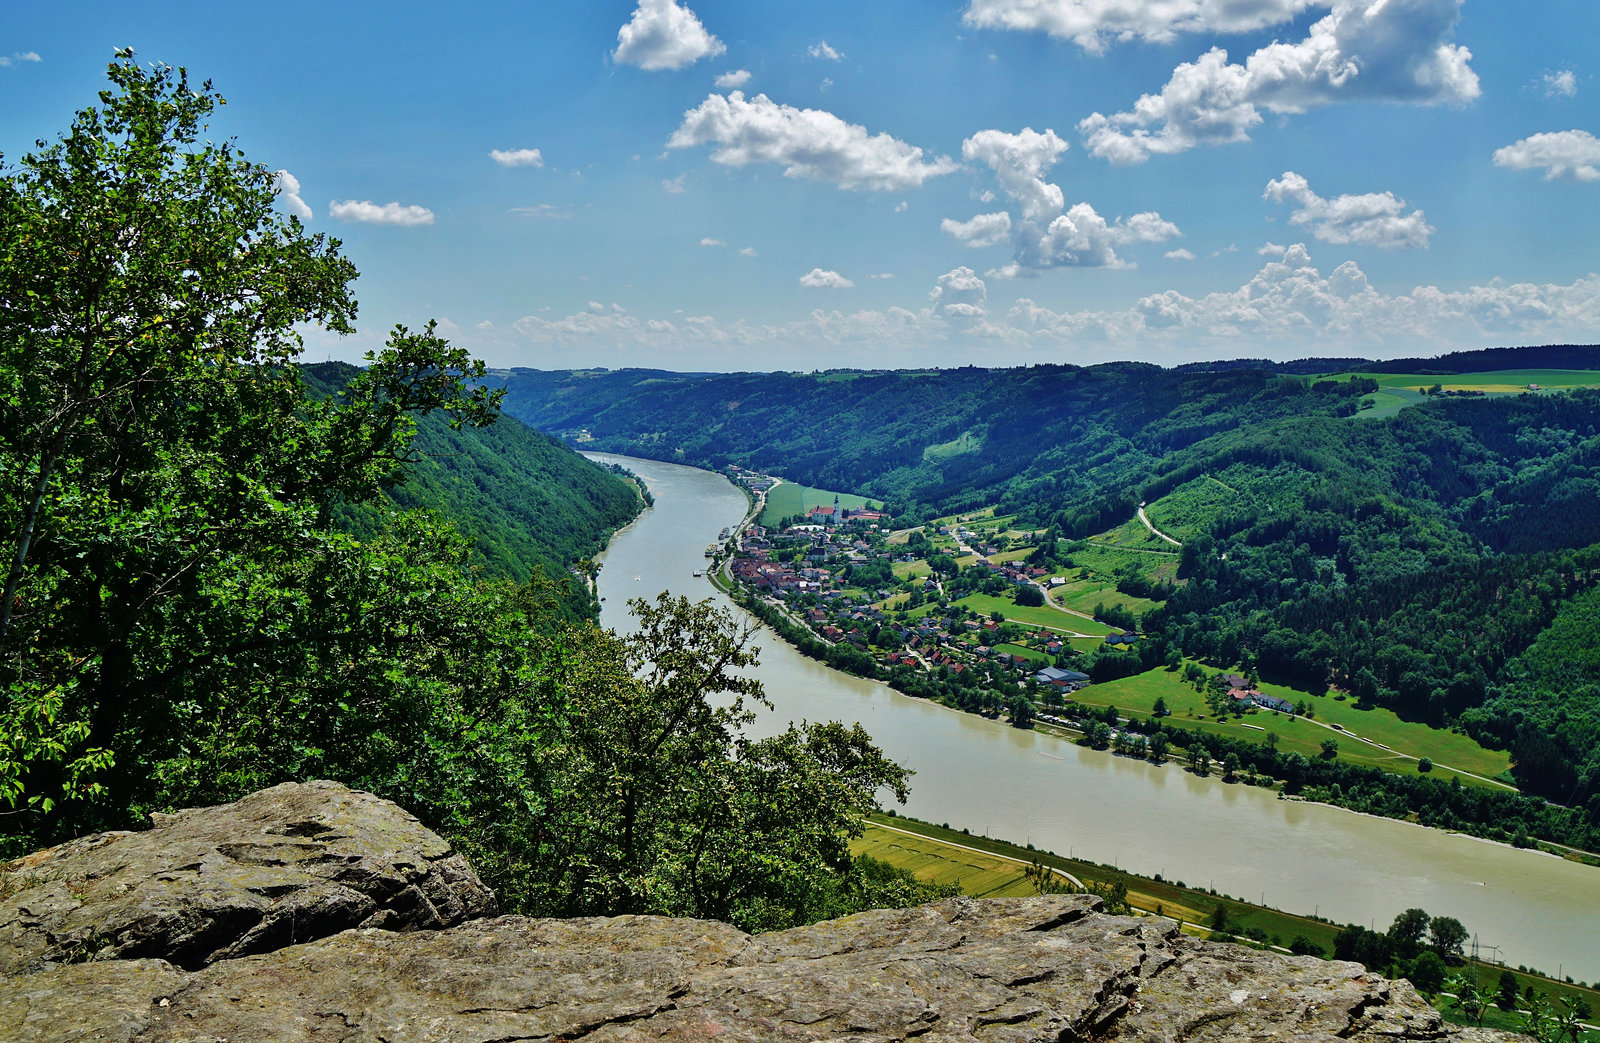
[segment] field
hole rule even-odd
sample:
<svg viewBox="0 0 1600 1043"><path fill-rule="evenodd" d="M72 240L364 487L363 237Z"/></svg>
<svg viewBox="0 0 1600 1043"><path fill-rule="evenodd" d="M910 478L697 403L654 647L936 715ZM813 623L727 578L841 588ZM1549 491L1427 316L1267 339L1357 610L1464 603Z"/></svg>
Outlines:
<svg viewBox="0 0 1600 1043"><path fill-rule="evenodd" d="M820 505L831 506L837 494L841 506L849 508L865 508L876 503L860 496L812 488L785 482L768 491L766 506L758 520L758 524L771 525L786 517L803 514L812 507Z"/></svg>
<svg viewBox="0 0 1600 1043"><path fill-rule="evenodd" d="M1065 584L1052 588L1049 596L1056 602L1075 611L1092 614L1099 603L1109 607L1120 605L1136 613L1142 614L1156 606L1157 602L1145 598L1131 596L1116 590L1114 582L1096 577L1086 578L1069 578ZM1073 569L1058 573L1070 577L1077 576L1081 570Z"/></svg>
<svg viewBox="0 0 1600 1043"><path fill-rule="evenodd" d="M1184 887L1181 881L1155 880L1087 861L1071 859L911 819L873 813L862 837L851 843L852 853L866 854L907 869L923 880L958 884L966 894L983 897L1021 896L1035 893L1022 874L1022 865L1035 860L1087 883L1104 885L1120 883L1127 887L1129 904L1135 911L1170 916L1185 922L1184 932L1204 937L1212 933L1202 926L1218 905L1225 906L1237 930L1260 929L1271 944L1282 947L1299 935L1330 951L1338 926L1326 920L1286 912ZM1519 972L1519 980L1551 996L1581 999L1593 1008L1600 1008L1600 991ZM1520 1032L1522 1019L1491 1008L1483 1025ZM1475 972L1491 991L1501 968L1482 963ZM1595 1043L1600 1033L1589 1032L1579 1037L1579 1043ZM1461 1022L1460 1015L1446 1008L1447 1020Z"/></svg>
<svg viewBox="0 0 1600 1043"><path fill-rule="evenodd" d="M1393 415L1403 408L1427 400L1422 391L1438 383L1443 390L1480 391L1491 396L1526 393L1530 384L1538 384L1542 390L1567 390L1583 387L1600 387L1600 371L1528 369L1459 374L1357 374L1377 380L1380 390L1364 399L1374 403L1373 408L1363 410L1356 415L1363 418L1379 418Z"/></svg>
<svg viewBox="0 0 1600 1043"><path fill-rule="evenodd" d="M1207 532L1214 519L1242 501L1247 503L1250 499L1217 478L1207 475L1184 484L1165 496L1147 505L1146 512L1152 523L1165 532L1180 540L1186 540Z"/></svg>
<svg viewBox="0 0 1600 1043"><path fill-rule="evenodd" d="M1048 606L1036 607L1026 607L1015 604L1010 598L983 594L973 594L958 600L956 604L969 607L985 617L998 610L1004 618L1028 625L1047 627L1090 635L1101 636L1112 633L1112 628L1100 622L1063 612Z"/></svg>
<svg viewBox="0 0 1600 1043"><path fill-rule="evenodd" d="M952 441L926 447L923 452L923 459L931 461L949 458L978 450L982 447L982 439L968 430Z"/></svg>
<svg viewBox="0 0 1600 1043"><path fill-rule="evenodd" d="M1320 755L1320 742L1331 737L1339 742L1339 760L1405 774L1416 773L1416 758L1427 757L1434 762L1434 775L1443 778L1464 771L1463 784L1486 786L1471 775L1493 778L1509 769L1508 753L1486 749L1465 735L1400 720L1390 709L1359 710L1349 700L1341 701L1334 694L1316 695L1263 681L1260 691L1297 703L1304 701L1313 713L1311 721L1263 710L1220 722L1211 717L1204 696L1183 680L1180 672L1158 668L1132 677L1091 685L1075 693L1073 699L1086 705L1115 706L1126 714L1149 715L1156 698L1164 698L1171 715L1167 723L1192 730L1261 742L1272 732L1279 736L1279 749L1314 757ZM1343 734L1320 725L1339 725Z"/></svg>

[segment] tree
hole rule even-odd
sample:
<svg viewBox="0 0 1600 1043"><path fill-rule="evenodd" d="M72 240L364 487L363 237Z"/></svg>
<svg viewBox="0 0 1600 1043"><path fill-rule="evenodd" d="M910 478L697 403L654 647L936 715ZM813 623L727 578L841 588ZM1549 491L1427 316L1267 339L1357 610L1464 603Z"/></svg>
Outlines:
<svg viewBox="0 0 1600 1043"><path fill-rule="evenodd" d="M1423 993L1436 994L1443 988L1447 974L1447 969L1444 962L1437 953L1431 950L1424 950L1415 958L1405 976Z"/></svg>
<svg viewBox="0 0 1600 1043"><path fill-rule="evenodd" d="M1448 990L1454 993L1455 997L1451 1005L1475 1024L1481 1026L1487 1005L1480 991L1475 977L1467 974L1458 974L1447 981Z"/></svg>
<svg viewBox="0 0 1600 1043"><path fill-rule="evenodd" d="M1428 773L1432 771L1433 767L1433 763L1430 758L1423 757L1418 760L1417 769L1419 773Z"/></svg>
<svg viewBox="0 0 1600 1043"><path fill-rule="evenodd" d="M1043 593L1037 586L1030 584L1025 584L1016 589L1014 600L1017 605L1023 607L1042 607L1045 603L1045 598Z"/></svg>
<svg viewBox="0 0 1600 1043"><path fill-rule="evenodd" d="M484 369L432 334L400 330L343 395L312 402L295 366L303 323L348 333L355 308L347 288L356 271L331 241L275 213L274 173L245 160L231 142L206 142L206 120L221 101L208 83L194 89L181 69L139 67L122 51L97 106L78 112L67 135L0 174L0 372L5 410L0 422L0 535L5 547L0 643L9 697L0 717L0 802L31 811L23 830L39 839L96 824L84 801L113 789L124 803L144 787L153 764L185 740L178 717L286 669L314 638L289 618L317 608L305 582L351 550L328 529L333 504L372 498L399 476L408 456L413 414L444 408L461 424L489 423L499 396L478 383Z"/></svg>
<svg viewBox="0 0 1600 1043"><path fill-rule="evenodd" d="M1239 755L1230 749L1223 758L1223 779L1230 782L1235 780L1240 766Z"/></svg>
<svg viewBox="0 0 1600 1043"><path fill-rule="evenodd" d="M1152 716L1158 718L1166 716L1169 712L1164 697L1158 696L1154 702L1152 709Z"/></svg>
<svg viewBox="0 0 1600 1043"><path fill-rule="evenodd" d="M1208 922L1211 931L1215 934L1225 934L1232 931L1234 924L1227 906L1219 902L1214 908Z"/></svg>
<svg viewBox="0 0 1600 1043"><path fill-rule="evenodd" d="M1389 938L1402 958L1409 959L1415 956L1430 925L1430 916L1421 908L1409 908L1396 916L1388 932Z"/></svg>
<svg viewBox="0 0 1600 1043"><path fill-rule="evenodd" d="M1429 925L1429 941L1434 950L1447 961L1458 962L1463 958L1463 946L1470 934L1460 921L1452 917L1439 916L1433 918Z"/></svg>
<svg viewBox="0 0 1600 1043"><path fill-rule="evenodd" d="M1326 952L1322 946L1302 935L1295 935L1288 947L1291 953L1295 955L1305 955L1316 956L1320 958L1325 956Z"/></svg>
<svg viewBox="0 0 1600 1043"><path fill-rule="evenodd" d="M1019 693L1010 700L1008 708L1013 726L1025 729L1033 727L1036 709L1031 700L1025 694Z"/></svg>
<svg viewBox="0 0 1600 1043"><path fill-rule="evenodd" d="M1336 759L1339 749L1339 745L1336 739L1330 738L1322 740L1320 746L1322 758L1328 760Z"/></svg>
<svg viewBox="0 0 1600 1043"><path fill-rule="evenodd" d="M1501 974L1497 985L1495 1003L1502 1011L1509 1012L1515 1010L1519 994L1520 984L1515 973L1508 969Z"/></svg>

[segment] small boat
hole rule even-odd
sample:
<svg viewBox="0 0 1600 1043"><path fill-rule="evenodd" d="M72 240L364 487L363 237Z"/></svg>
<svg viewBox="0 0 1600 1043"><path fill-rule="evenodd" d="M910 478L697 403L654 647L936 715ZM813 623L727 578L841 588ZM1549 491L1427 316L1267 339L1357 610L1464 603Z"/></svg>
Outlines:
<svg viewBox="0 0 1600 1043"><path fill-rule="evenodd" d="M700 570L696 570L692 573L694 578L701 578L704 576L704 572Z"/></svg>

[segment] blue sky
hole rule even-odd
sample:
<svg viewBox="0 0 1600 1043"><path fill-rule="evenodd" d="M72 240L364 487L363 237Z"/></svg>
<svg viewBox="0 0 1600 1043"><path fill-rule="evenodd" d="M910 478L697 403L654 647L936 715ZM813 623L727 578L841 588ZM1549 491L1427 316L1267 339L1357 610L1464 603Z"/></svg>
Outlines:
<svg viewBox="0 0 1600 1043"><path fill-rule="evenodd" d="M359 270L360 334L337 342L308 331L308 357L357 358L394 324L438 319L450 336L496 365L794 369L1272 356L1428 354L1465 347L1600 340L1600 78L1600 4L1419 0L882 0L775 5L727 0L620 0L616 2L479 4L464 12L417 4L11 4L0 15L0 150L12 158L59 132L99 88L114 46L212 80L229 102L214 124L257 162L285 172L283 206L338 237Z"/></svg>

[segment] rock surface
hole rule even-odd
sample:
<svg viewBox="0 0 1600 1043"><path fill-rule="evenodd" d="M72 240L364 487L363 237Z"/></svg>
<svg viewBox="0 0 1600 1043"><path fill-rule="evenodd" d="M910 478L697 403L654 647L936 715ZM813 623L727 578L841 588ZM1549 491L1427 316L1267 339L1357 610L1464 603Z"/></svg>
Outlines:
<svg viewBox="0 0 1600 1043"><path fill-rule="evenodd" d="M158 958L191 970L216 961L279 949L361 926L405 930L443 928L496 912L495 897L451 846L393 803L329 782L278 785L227 805L155 816L152 830L93 834L0 866L0 975L14 975L87 959Z"/></svg>
<svg viewBox="0 0 1600 1043"><path fill-rule="evenodd" d="M6 873L52 874L0 905L7 933L1 938L0 1037L7 1043L78 1040L156 1043L242 1041L412 1043L583 1039L596 1043L704 1040L1110 1041L1352 1040L1358 1043L1502 1038L1447 1026L1407 983L1387 981L1355 964L1289 957L1190 939L1168 919L1106 916L1096 896L945 901L914 909L877 911L784 932L752 936L720 923L644 916L564 920L470 916L493 909L493 898L445 844L391 804L321 782L266 791L236 804L173 816L148 833L91 837L6 866ZM313 912L285 934L281 904ZM94 951L63 939L104 938ZM313 920L323 936L298 933Z"/></svg>

